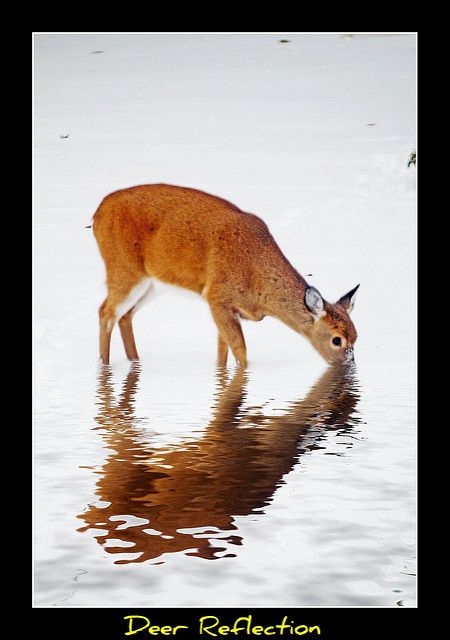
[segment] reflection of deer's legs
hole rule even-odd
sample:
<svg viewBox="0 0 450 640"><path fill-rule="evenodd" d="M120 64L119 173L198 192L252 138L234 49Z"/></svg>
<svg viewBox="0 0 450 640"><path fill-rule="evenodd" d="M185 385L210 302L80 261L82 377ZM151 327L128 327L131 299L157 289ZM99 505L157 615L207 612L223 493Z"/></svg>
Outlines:
<svg viewBox="0 0 450 640"><path fill-rule="evenodd" d="M100 411L99 416L109 415L109 412L112 411L115 403L114 391L112 377L112 372L109 365L102 365L99 371L97 395L100 401L101 410ZM98 416L95 420L99 421Z"/></svg>
<svg viewBox="0 0 450 640"><path fill-rule="evenodd" d="M133 362L127 375L124 380L120 396L117 398L114 391L112 371L109 365L102 365L99 374L97 395L100 401L100 410L96 420L103 428L106 425L113 426L133 426L133 412L134 408L133 403L137 389L141 370L139 362Z"/></svg>
<svg viewBox="0 0 450 640"><path fill-rule="evenodd" d="M210 306L213 317L219 330L222 341L225 341L231 349L236 360L242 367L247 367L246 347L240 323L233 311L222 304L210 301Z"/></svg>
<svg viewBox="0 0 450 640"><path fill-rule="evenodd" d="M229 436L229 429L238 423L242 404L246 394L245 390L248 379L247 373L243 367L238 367L230 380L229 378L226 369L219 367L216 374L217 383L216 387L217 391L213 409L213 417L207 431L211 436L215 429L225 429Z"/></svg>
<svg viewBox="0 0 450 640"><path fill-rule="evenodd" d="M118 407L121 412L121 417L124 419L128 418L132 423L133 413L133 407L134 397L137 391L141 370L139 362L133 362L122 386L122 391L118 403Z"/></svg>

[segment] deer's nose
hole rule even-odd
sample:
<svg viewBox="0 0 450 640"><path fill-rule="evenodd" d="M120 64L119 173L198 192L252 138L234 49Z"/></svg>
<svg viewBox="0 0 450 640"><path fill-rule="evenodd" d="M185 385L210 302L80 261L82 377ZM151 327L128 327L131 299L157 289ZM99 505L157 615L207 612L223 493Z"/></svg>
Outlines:
<svg viewBox="0 0 450 640"><path fill-rule="evenodd" d="M351 346L346 349L346 354L345 361L348 362L354 362L354 355L353 346Z"/></svg>

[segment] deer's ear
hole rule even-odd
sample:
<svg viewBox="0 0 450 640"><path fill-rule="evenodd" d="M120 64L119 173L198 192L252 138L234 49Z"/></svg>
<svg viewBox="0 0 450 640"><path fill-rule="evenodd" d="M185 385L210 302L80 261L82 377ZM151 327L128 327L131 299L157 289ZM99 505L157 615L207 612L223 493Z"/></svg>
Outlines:
<svg viewBox="0 0 450 640"><path fill-rule="evenodd" d="M304 302L306 306L313 316L315 320L317 320L327 314L324 308L324 303L323 299L321 295L317 289L313 287L308 287L305 292Z"/></svg>
<svg viewBox="0 0 450 640"><path fill-rule="evenodd" d="M349 315L353 309L355 300L356 293L360 285L358 284L356 287L340 298L336 304L344 308Z"/></svg>

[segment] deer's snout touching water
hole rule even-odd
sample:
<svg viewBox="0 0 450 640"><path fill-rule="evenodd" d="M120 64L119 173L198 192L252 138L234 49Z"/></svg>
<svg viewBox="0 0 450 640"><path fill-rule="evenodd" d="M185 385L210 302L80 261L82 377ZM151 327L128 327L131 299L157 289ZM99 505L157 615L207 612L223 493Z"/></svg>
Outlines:
<svg viewBox="0 0 450 640"><path fill-rule="evenodd" d="M353 357L353 347L357 334L349 315L353 307L357 286L334 304L327 303L316 288L310 286L286 259L263 221L255 215L244 212L226 200L194 189L162 184L136 186L115 192L105 197L94 215L93 230L106 267L108 294L100 309L100 353L103 363L109 364L110 342L113 326L118 322L127 356L131 360L138 360L132 325L133 315L151 293L155 280L191 290L201 295L208 303L218 330L218 362L225 365L229 347L240 366L246 366L247 354L240 319L259 321L267 315L277 318L308 339L329 364L343 362Z"/></svg>

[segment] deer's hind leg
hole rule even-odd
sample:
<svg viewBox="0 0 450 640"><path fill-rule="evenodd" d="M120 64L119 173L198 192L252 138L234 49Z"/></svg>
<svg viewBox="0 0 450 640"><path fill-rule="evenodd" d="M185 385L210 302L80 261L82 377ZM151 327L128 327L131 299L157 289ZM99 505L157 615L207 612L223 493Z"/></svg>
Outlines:
<svg viewBox="0 0 450 640"><path fill-rule="evenodd" d="M135 343L132 325L132 318L139 305L147 295L152 286L151 279L146 278L123 280L117 286L108 281L108 295L99 310L100 320L100 356L103 364L109 364L111 333L117 320L118 321L127 357L131 360L138 360L138 355Z"/></svg>
<svg viewBox="0 0 450 640"><path fill-rule="evenodd" d="M132 361L135 360L139 360L133 331L132 320L137 310L141 307L152 292L153 286L151 279L145 278L146 282L139 283L138 287L143 287L135 292L138 293L145 288L143 295L139 297L136 303L120 318L118 322L127 358Z"/></svg>
<svg viewBox="0 0 450 640"><path fill-rule="evenodd" d="M115 315L113 306L112 306L108 296L101 305L99 309L100 333L100 357L103 364L109 364L111 335L115 324Z"/></svg>
<svg viewBox="0 0 450 640"><path fill-rule="evenodd" d="M139 360L139 356L137 350L133 331L132 320L134 313L135 305L121 317L118 322L125 351L127 357L130 361Z"/></svg>

